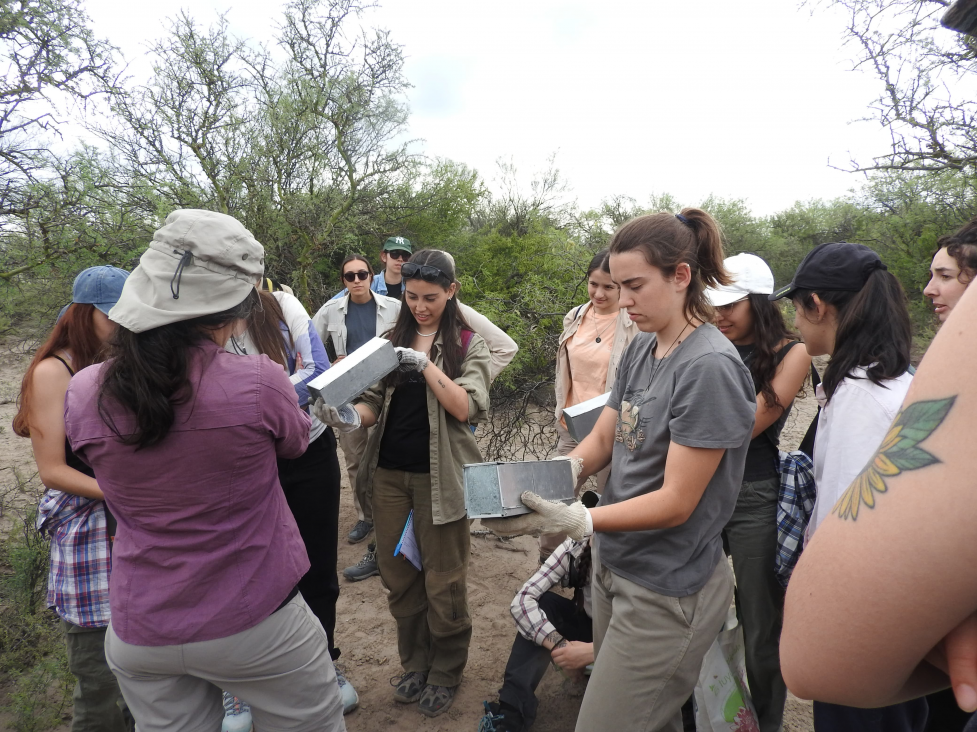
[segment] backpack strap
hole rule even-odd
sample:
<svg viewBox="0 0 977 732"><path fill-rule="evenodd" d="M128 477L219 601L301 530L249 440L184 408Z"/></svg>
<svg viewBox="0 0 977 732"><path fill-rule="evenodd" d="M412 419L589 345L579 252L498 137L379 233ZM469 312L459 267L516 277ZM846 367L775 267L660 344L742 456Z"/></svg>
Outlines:
<svg viewBox="0 0 977 732"><path fill-rule="evenodd" d="M467 354L474 333L475 332L467 328L462 328L460 335L462 347L462 358L464 358Z"/></svg>

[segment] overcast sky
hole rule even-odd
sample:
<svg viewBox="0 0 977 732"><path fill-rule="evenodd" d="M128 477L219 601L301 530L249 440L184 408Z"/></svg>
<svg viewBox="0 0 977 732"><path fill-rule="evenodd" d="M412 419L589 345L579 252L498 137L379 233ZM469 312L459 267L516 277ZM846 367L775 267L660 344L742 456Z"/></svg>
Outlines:
<svg viewBox="0 0 977 732"><path fill-rule="evenodd" d="M872 77L850 70L853 50L841 46L845 18L825 7L815 13L788 0L699 0L679 3L609 0L600 3L500 0L484 4L443 0L388 0L364 17L364 24L388 28L407 53L411 137L422 138L425 154L454 159L476 168L490 183L496 176L496 159L510 159L527 182L552 153L580 205L590 207L615 194L629 195L643 203L651 194L668 192L689 205L713 194L728 198L745 198L756 214L771 214L801 200L838 197L860 184L861 176L832 169L885 151L888 137L876 121L862 122L879 85ZM164 33L164 21L186 6L205 25L226 9L235 34L269 42L282 5L276 0L219 0L128 2L117 0L86 0L95 33L120 47L137 75L145 69L138 61L150 41Z"/></svg>

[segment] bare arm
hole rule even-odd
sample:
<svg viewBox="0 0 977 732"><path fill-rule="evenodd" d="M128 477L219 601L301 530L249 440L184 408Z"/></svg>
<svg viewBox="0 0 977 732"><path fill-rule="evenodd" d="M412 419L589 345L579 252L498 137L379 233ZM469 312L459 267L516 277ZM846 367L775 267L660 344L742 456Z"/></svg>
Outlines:
<svg viewBox="0 0 977 732"><path fill-rule="evenodd" d="M695 448L687 447L671 441L668 452L663 485L661 489L609 506L599 506L590 510L595 531L607 532L643 530L674 527L686 522L698 504L726 449Z"/></svg>
<svg viewBox="0 0 977 732"><path fill-rule="evenodd" d="M977 383L970 377L977 357L977 342L971 325L977 317L977 288L968 289L926 354L898 416L877 454L838 504L847 507L825 518L801 557L787 591L781 654L784 677L792 692L803 697L856 706L882 706L948 683L927 658L937 665L945 664L949 644L951 662L966 669L969 655L969 709L977 708L977 647L965 622L977 609L977 586L972 569L977 563L977 543L968 540L977 525L977 503L973 499L973 471L969 461L977 428ZM963 636L964 646L943 641L951 633ZM967 692L957 685L958 699Z"/></svg>
<svg viewBox="0 0 977 732"><path fill-rule="evenodd" d="M797 344L788 352L778 367L771 384L780 404L787 406L794 400L811 368L811 358L802 344ZM761 394L757 396L757 405L755 422L752 434L753 439L763 432L768 428L781 416L784 410L777 406L768 406L765 398Z"/></svg>
<svg viewBox="0 0 977 732"><path fill-rule="evenodd" d="M30 416L32 446L41 481L47 488L85 497L101 500L105 497L94 479L66 465L65 440L64 408L66 391L70 382L70 375L62 364L51 357L40 362L33 372L33 397Z"/></svg>
<svg viewBox="0 0 977 732"><path fill-rule="evenodd" d="M467 422L469 417L469 392L447 377L437 365L429 361L422 373L428 386L446 411L460 421Z"/></svg>

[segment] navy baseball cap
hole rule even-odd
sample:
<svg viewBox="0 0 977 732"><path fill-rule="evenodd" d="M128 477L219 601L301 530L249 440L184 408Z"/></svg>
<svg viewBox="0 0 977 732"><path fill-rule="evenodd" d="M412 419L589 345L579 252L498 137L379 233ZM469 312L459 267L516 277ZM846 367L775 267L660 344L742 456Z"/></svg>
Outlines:
<svg viewBox="0 0 977 732"><path fill-rule="evenodd" d="M105 265L86 269L79 274L74 281L72 292L72 302L80 304L91 304L107 315L109 311L118 301L121 295L124 284L130 273L114 266Z"/></svg>
<svg viewBox="0 0 977 732"><path fill-rule="evenodd" d="M769 295L769 300L777 300L786 297L792 297L797 290L826 291L851 291L856 292L862 289L872 272L879 269L886 270L886 266L875 251L862 244L843 242L821 244L810 251L805 257L797 269L792 281Z"/></svg>

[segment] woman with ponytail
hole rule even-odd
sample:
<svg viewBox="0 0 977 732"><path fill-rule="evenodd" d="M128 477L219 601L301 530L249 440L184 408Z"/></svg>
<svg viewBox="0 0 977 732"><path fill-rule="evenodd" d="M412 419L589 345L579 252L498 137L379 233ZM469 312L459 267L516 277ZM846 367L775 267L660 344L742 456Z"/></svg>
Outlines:
<svg viewBox="0 0 977 732"><path fill-rule="evenodd" d="M705 288L731 284L723 263L722 239L717 223L702 209L686 209L677 215L662 213L636 217L619 228L610 243L610 273L621 289L619 303L640 331L623 354L610 398L593 431L568 456L580 476L595 474L610 463L612 469L599 506L588 510L578 502L568 506L543 500L531 493L522 494L524 503L538 513L507 519L482 520L496 533L507 534L563 531L578 540L594 532L592 597L596 661L575 728L581 732L597 729L642 730L682 730L681 707L694 690L702 660L724 623L733 593L733 577L723 551L721 534L734 509L753 429L756 398L750 373L732 344L715 326Z"/></svg>
<svg viewBox="0 0 977 732"><path fill-rule="evenodd" d="M386 334L398 353L401 368L367 391L351 405L330 405L318 400L312 412L325 423L344 431L377 425L367 443L358 479L371 487L379 569L388 593L388 605L396 621L402 674L394 678L394 700L403 703L419 702L419 710L428 717L439 716L451 706L466 666L471 635L471 619L467 603L467 571L470 553L470 538L464 503L463 465L482 461L470 426L486 419L491 360L486 342L472 331L460 311L454 261L445 251L427 249L419 251L401 268L405 300L393 329ZM417 543L421 567L394 553L409 519Z"/></svg>
<svg viewBox="0 0 977 732"><path fill-rule="evenodd" d="M791 283L771 295L771 299L790 297L796 309L795 325L810 356L830 355L831 359L815 394L821 406L813 455L817 498L804 541L808 542L829 514L853 519L873 505L872 490L849 489L880 447L911 385L910 361L911 325L903 288L874 251L863 245L843 242L823 244L810 251L799 266ZM814 701L814 722L817 732L838 732L877 729L887 732L922 732L927 716L926 699L915 700L875 709L862 709Z"/></svg>

